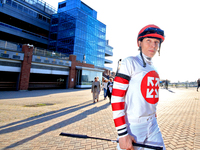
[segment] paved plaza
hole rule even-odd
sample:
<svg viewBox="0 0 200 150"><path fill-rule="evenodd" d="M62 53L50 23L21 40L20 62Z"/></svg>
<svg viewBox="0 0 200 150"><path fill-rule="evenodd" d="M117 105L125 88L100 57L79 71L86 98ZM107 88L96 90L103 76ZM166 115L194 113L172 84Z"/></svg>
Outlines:
<svg viewBox="0 0 200 150"><path fill-rule="evenodd" d="M68 150L72 149L77 150L116 150L116 143L93 139L82 139L60 136L58 135L62 132L77 134L82 134L90 136L111 139L115 140L117 136L112 117L111 107L108 100L103 100L103 91L100 95L100 101L93 104L91 90L87 89L82 90L78 89L60 89L55 90L45 90L23 91L0 91L0 149L3 150L9 149L10 150ZM186 89L182 88L177 89L173 88L168 90L164 89L160 89L160 99L157 109L158 123L160 127L167 150L191 150L193 149L200 150L200 92L197 92L195 88Z"/></svg>

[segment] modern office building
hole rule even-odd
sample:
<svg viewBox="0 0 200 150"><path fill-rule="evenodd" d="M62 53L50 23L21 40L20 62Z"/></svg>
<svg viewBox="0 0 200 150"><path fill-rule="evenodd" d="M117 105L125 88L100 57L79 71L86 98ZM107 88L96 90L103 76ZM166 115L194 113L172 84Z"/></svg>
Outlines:
<svg viewBox="0 0 200 150"><path fill-rule="evenodd" d="M58 6L58 13L53 15L50 30L49 49L64 53L76 55L78 61L82 62L85 57L86 63L92 64L96 67L104 69L105 57L107 54L105 53L106 47L106 25L101 22L97 20L97 12L88 6L80 0L65 0L67 1L60 2ZM112 61L109 62L112 63Z"/></svg>
<svg viewBox="0 0 200 150"><path fill-rule="evenodd" d="M28 77L26 88L30 89L39 88L81 88L90 87L94 76L99 76L101 80L103 70L113 70L104 66L107 63L113 63L109 59L105 59L106 56L113 56L112 49L106 41L106 25L97 20L97 12L79 0L67 0L58 4L58 11L47 3L41 0L0 0L0 71L0 88L8 87L20 90L23 86L21 80L25 71ZM24 70L23 66L28 59L30 62L29 70ZM23 49L22 46L23 44L28 44ZM33 49L29 50L34 45Z"/></svg>

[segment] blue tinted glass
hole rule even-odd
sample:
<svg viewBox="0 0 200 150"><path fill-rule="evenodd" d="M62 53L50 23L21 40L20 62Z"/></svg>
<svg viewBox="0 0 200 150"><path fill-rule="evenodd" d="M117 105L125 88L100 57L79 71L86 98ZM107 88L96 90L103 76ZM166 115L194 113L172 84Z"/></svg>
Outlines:
<svg viewBox="0 0 200 150"><path fill-rule="evenodd" d="M93 9L92 9L88 6L82 2L81 3L81 9L87 13L91 16L93 16Z"/></svg>
<svg viewBox="0 0 200 150"><path fill-rule="evenodd" d="M57 38L57 45L53 44L51 44L54 49L55 47L57 51L64 52L70 54L74 54L77 56L77 60L81 61L82 63L84 54L86 57L86 63L92 64L99 67L104 67L105 50L106 44L105 35L106 37L106 26L87 13L86 14L86 9L89 13L90 12L90 8L85 7L87 6L82 6L82 7L85 11L82 10L77 8L72 9L65 12L60 13L56 16L57 15L53 15L53 17L51 27L51 31L50 32L56 32L57 34L52 34L50 33L51 37L50 35L51 40L55 40L56 36ZM80 2L79 0L73 3L72 2L71 0L67 0L70 2L66 4L66 7L74 7L79 5L78 1ZM92 14L95 14L94 10L92 10Z"/></svg>

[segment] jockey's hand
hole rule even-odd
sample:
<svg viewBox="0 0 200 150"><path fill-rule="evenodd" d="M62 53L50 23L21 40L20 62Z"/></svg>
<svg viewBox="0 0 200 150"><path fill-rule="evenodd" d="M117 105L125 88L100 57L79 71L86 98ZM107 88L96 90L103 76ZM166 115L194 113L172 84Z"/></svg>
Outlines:
<svg viewBox="0 0 200 150"><path fill-rule="evenodd" d="M129 135L127 135L127 136L119 138L119 145L121 149L132 150L134 150L132 143L134 142L135 144L136 142L133 136Z"/></svg>

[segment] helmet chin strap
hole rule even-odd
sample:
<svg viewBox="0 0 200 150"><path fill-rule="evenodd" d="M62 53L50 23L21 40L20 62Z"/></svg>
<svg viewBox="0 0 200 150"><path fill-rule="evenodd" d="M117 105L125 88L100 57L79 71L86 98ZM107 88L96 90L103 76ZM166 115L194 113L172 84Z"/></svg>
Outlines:
<svg viewBox="0 0 200 150"><path fill-rule="evenodd" d="M161 45L161 41L160 43L158 53L160 57L160 53Z"/></svg>
<svg viewBox="0 0 200 150"><path fill-rule="evenodd" d="M145 62L142 54L142 50L141 46L139 46L140 54L141 57L143 61L143 65L144 69L146 66L146 62Z"/></svg>

